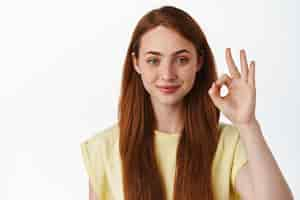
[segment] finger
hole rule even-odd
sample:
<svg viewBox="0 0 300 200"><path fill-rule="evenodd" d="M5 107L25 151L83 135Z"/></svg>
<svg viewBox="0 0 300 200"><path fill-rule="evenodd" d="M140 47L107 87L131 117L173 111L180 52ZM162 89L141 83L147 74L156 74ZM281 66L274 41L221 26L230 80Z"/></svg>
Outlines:
<svg viewBox="0 0 300 200"><path fill-rule="evenodd" d="M256 83L255 82L255 61L251 61L250 66L248 78L249 81L247 82L253 87L255 87Z"/></svg>
<svg viewBox="0 0 300 200"><path fill-rule="evenodd" d="M241 76L243 80L248 81L248 64L245 50L243 49L241 50L240 51L240 62L242 75Z"/></svg>
<svg viewBox="0 0 300 200"><path fill-rule="evenodd" d="M226 74L222 74L218 80L216 80L216 86L220 89L224 83L228 88L231 88L232 79Z"/></svg>
<svg viewBox="0 0 300 200"><path fill-rule="evenodd" d="M209 92L209 96L210 96L212 101L216 107L218 107L221 111L222 109L223 100L221 96L220 98L220 91L216 85L216 84L214 81L211 87L208 92Z"/></svg>
<svg viewBox="0 0 300 200"><path fill-rule="evenodd" d="M240 76L240 73L237 68L232 57L231 50L230 48L226 48L225 54L227 65L228 65L229 71L233 78L240 78L241 74Z"/></svg>

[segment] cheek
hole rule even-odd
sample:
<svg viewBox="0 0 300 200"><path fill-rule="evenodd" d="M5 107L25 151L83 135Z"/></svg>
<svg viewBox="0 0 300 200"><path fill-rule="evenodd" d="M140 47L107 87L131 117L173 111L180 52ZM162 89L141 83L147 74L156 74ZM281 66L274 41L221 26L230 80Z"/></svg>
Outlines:
<svg viewBox="0 0 300 200"><path fill-rule="evenodd" d="M142 80L143 78L144 82L150 83L154 81L155 81L156 77L156 73L153 71L148 70L144 70L142 76Z"/></svg>
<svg viewBox="0 0 300 200"><path fill-rule="evenodd" d="M155 77L157 77L153 74L148 73L144 73L141 78L142 78L143 84L145 89L146 89L150 94L153 89L155 84L155 79L156 81Z"/></svg>
<svg viewBox="0 0 300 200"><path fill-rule="evenodd" d="M185 90L190 90L193 86L196 76L196 72L194 72L194 71L190 69L189 71L185 71L185 72L181 74L181 79L183 82L183 83Z"/></svg>
<svg viewBox="0 0 300 200"><path fill-rule="evenodd" d="M180 76L183 80L187 81L191 81L195 78L196 74L196 71L192 68L188 68L185 70L181 71Z"/></svg>

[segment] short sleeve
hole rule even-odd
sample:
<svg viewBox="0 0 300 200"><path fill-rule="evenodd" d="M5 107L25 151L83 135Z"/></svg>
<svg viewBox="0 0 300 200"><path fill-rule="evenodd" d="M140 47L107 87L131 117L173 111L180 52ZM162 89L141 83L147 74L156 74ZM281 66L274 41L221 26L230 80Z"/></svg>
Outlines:
<svg viewBox="0 0 300 200"><path fill-rule="evenodd" d="M233 162L231 176L231 182L232 186L234 185L236 177L238 172L247 162L247 154L245 146L243 142L240 137L239 132L237 128L235 128L238 133L237 139L236 142L235 150L234 151Z"/></svg>
<svg viewBox="0 0 300 200"><path fill-rule="evenodd" d="M93 188L99 200L100 199L106 199L107 185L106 177L104 167L103 157L100 144L96 143L91 139L83 142L80 145L82 155L85 168L90 181Z"/></svg>

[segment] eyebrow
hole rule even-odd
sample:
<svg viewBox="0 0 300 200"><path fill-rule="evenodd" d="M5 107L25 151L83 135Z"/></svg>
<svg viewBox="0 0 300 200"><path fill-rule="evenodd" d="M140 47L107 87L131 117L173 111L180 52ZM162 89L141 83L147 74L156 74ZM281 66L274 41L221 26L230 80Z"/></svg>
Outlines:
<svg viewBox="0 0 300 200"><path fill-rule="evenodd" d="M179 50L171 54L172 55L176 55L184 52L192 54L191 53L191 52L186 49L183 49ZM146 51L148 52L144 53L144 55L148 54L152 54L161 56L164 55L159 52L155 51Z"/></svg>

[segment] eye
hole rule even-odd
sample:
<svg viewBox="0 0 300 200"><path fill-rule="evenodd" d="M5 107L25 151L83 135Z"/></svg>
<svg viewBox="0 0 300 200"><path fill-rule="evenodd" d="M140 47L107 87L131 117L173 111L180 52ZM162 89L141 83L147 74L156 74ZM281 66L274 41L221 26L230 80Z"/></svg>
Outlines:
<svg viewBox="0 0 300 200"><path fill-rule="evenodd" d="M147 63L156 65L157 64L159 60L154 58L150 59L149 59L146 61Z"/></svg>
<svg viewBox="0 0 300 200"><path fill-rule="evenodd" d="M183 64L188 63L189 59L185 57L178 57L177 62L178 60L180 64Z"/></svg>

